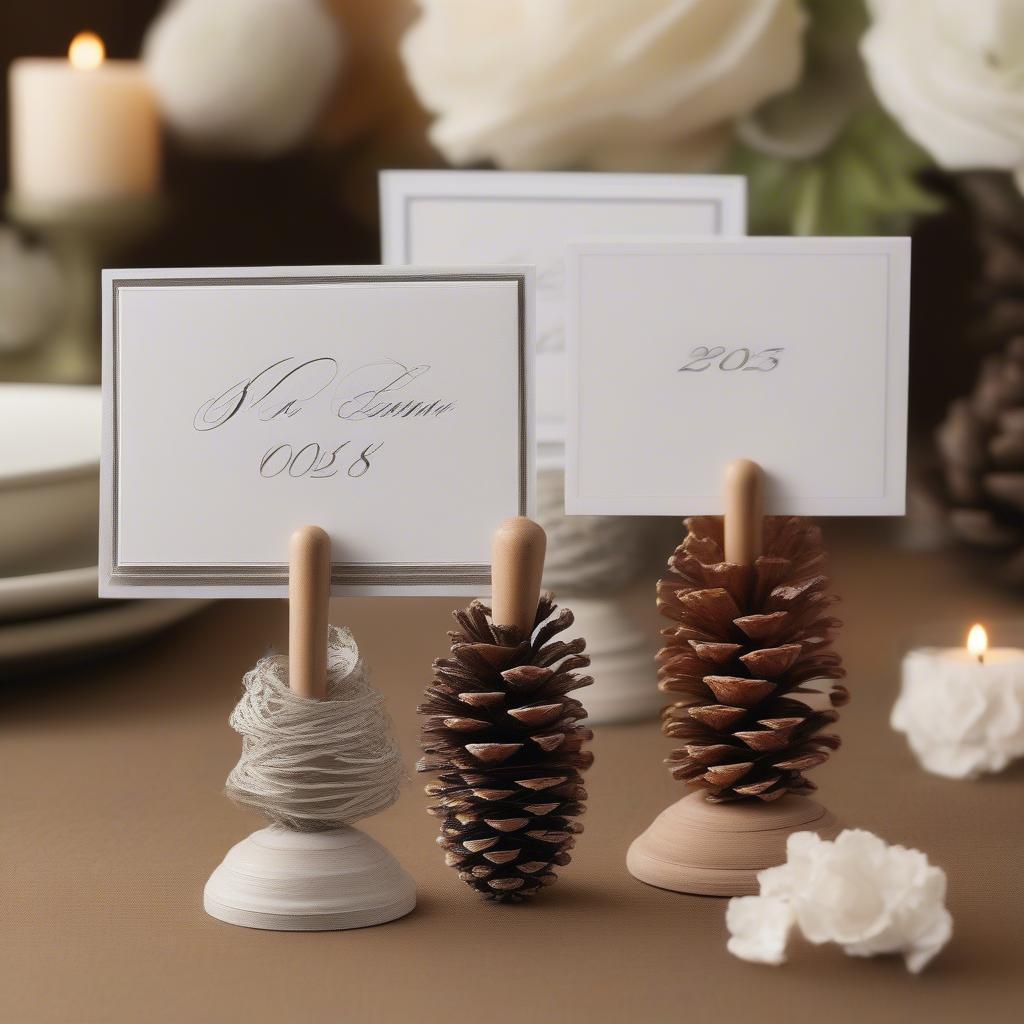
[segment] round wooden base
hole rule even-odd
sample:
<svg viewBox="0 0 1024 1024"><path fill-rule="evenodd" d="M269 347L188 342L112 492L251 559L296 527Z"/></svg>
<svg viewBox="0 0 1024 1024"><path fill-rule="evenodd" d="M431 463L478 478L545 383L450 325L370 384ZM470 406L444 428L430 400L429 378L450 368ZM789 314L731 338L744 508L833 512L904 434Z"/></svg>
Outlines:
<svg viewBox="0 0 1024 1024"><path fill-rule="evenodd" d="M687 795L663 811L631 845L627 854L627 868L634 877L652 886L691 894L733 897L758 893L757 874L760 870L780 864L786 860L786 840L792 832L811 830L830 840L839 832L839 824L831 813L810 798L790 795L770 803L755 801L719 804L708 803L700 791Z"/></svg>
<svg viewBox="0 0 1024 1024"><path fill-rule="evenodd" d="M325 832L301 833L274 825L256 832L234 846L208 880L203 894L206 913L227 923L252 928L298 931L340 930L376 925L405 916L416 906L415 883L385 848L358 829L347 827Z"/></svg>

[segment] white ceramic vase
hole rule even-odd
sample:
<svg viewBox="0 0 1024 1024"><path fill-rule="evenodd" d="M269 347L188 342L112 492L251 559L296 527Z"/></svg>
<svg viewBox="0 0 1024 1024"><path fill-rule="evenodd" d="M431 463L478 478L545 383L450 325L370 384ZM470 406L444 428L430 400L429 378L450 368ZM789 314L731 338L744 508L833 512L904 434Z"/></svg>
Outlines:
<svg viewBox="0 0 1024 1024"><path fill-rule="evenodd" d="M582 636L587 639L587 652L591 658L591 665L587 672L595 678L593 684L575 694L588 710L587 724L596 725L656 717L667 700L657 688L654 662L655 646L650 636L635 625L629 617L630 609L613 595L608 598L574 597L569 603L574 615L574 624L565 637Z"/></svg>
<svg viewBox="0 0 1024 1024"><path fill-rule="evenodd" d="M647 519L616 516L567 516L564 511L564 475L559 469L540 472L538 479L537 519L549 537L543 585L554 592L559 602L572 609L576 622L566 637L583 636L586 640L594 684L576 694L588 710L588 724L606 724L656 716L665 701L657 689L654 659L658 640L635 625L625 600L625 588L646 569Z"/></svg>

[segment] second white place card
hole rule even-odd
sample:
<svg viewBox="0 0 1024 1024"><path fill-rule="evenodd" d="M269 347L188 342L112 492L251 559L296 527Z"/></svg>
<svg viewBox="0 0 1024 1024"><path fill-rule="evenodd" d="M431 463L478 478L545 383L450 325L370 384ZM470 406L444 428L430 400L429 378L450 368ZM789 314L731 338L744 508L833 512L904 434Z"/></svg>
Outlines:
<svg viewBox="0 0 1024 1024"><path fill-rule="evenodd" d="M712 240L581 242L569 247L567 316L569 380L566 506L569 513L675 515L722 513L722 472L732 458L752 458L766 470L766 513L806 515L898 515L905 507L910 242L901 238L756 238Z"/></svg>
<svg viewBox="0 0 1024 1024"><path fill-rule="evenodd" d="M564 258L566 243L577 238L633 236L656 237L742 235L745 230L745 179L730 175L679 175L475 171L386 171L380 176L383 262L420 265L454 264L534 264L537 268L536 403L537 436L544 467L561 466L564 460L566 375L564 327Z"/></svg>

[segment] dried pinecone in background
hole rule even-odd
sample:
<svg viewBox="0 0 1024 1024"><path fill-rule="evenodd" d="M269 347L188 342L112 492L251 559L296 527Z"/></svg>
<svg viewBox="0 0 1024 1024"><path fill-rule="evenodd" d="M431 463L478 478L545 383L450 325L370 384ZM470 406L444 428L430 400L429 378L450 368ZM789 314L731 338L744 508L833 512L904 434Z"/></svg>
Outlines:
<svg viewBox="0 0 1024 1024"><path fill-rule="evenodd" d="M477 600L454 614L460 628L449 633L452 656L434 661L435 677L419 710L425 717L422 732L423 757L416 768L440 776L426 791L438 801L428 809L443 821L438 842L446 851L446 860L470 886L487 899L516 903L555 881L554 866L568 864L575 836L583 827L571 820L584 812L581 772L590 766L594 755L581 749L592 731L578 724L587 715L581 703L567 694L593 681L575 671L589 665L583 638L567 642L552 639L572 625L572 613L565 608L556 614L551 594L541 596L531 637L491 622L490 609Z"/></svg>
<svg viewBox="0 0 1024 1024"><path fill-rule="evenodd" d="M977 313L971 333L984 350L1000 350L1015 336L1024 334L1024 199L1010 174L995 172L974 172L958 175L957 179L973 211L974 230L980 265L979 280L975 290Z"/></svg>
<svg viewBox="0 0 1024 1024"><path fill-rule="evenodd" d="M675 625L662 631L667 643L658 654L660 688L681 698L662 712L664 733L686 744L668 758L673 777L705 791L712 803L754 798L769 802L790 793L805 794L817 788L802 773L823 762L839 744L838 736L822 731L839 717L833 709L849 700L845 685L827 684L826 710L815 710L801 698L823 691L806 685L813 680L838 680L845 675L839 656L829 648L840 623L828 613L836 598L827 593L828 579L820 573L824 560L820 530L803 518L766 518L764 525L764 552L751 567L724 562L722 519L695 516L685 521L689 534L667 562L673 574L657 582L658 608Z"/></svg>
<svg viewBox="0 0 1024 1024"><path fill-rule="evenodd" d="M949 520L956 533L968 542L1008 554L1001 571L1004 578L1015 584L1024 584L1024 337L1017 337L1000 353L985 359L971 395L953 402L936 436L950 508Z"/></svg>

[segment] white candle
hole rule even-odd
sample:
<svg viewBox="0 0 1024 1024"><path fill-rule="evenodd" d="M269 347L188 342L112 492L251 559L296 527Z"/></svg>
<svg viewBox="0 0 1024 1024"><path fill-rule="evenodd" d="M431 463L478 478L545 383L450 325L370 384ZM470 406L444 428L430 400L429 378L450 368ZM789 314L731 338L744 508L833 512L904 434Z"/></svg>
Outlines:
<svg viewBox="0 0 1024 1024"><path fill-rule="evenodd" d="M157 102L138 61L104 60L103 43L92 33L80 33L72 42L68 59L22 58L11 63L8 79L10 103L10 177L12 194L24 201L72 204L150 194L158 187L160 164L160 132Z"/></svg>
<svg viewBox="0 0 1024 1024"><path fill-rule="evenodd" d="M989 648L983 627L975 625L970 632L965 648L927 648L910 651L903 660L901 690L890 720L894 728L905 733L914 752L926 770L949 777L964 778L1001 770L1013 759L1024 755L1024 650L1013 648Z"/></svg>

